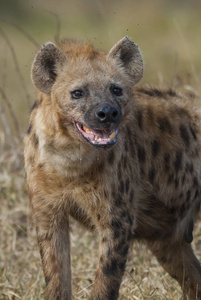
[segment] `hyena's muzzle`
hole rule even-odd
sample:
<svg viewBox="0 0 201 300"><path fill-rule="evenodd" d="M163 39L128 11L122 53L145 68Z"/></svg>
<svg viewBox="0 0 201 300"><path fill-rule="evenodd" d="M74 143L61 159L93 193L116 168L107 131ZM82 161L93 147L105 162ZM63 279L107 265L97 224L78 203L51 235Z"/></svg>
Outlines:
<svg viewBox="0 0 201 300"><path fill-rule="evenodd" d="M122 120L122 111L120 105L116 105L108 103L103 103L97 107L89 109L86 113L84 118L85 124L82 124L76 121L76 126L79 131L84 138L88 142L94 146L99 147L106 147L111 146L115 144L119 126Z"/></svg>

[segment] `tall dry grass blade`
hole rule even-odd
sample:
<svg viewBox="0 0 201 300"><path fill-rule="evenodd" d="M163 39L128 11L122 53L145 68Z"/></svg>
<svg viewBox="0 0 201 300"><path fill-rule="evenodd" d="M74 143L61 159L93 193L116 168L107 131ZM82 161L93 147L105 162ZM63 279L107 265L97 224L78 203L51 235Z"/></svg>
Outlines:
<svg viewBox="0 0 201 300"><path fill-rule="evenodd" d="M18 117L16 117L11 104L8 97L7 97L5 92L4 92L3 88L0 87L0 91L2 98L7 106L11 117L15 128L18 139L21 140L21 137L19 125L17 118Z"/></svg>
<svg viewBox="0 0 201 300"><path fill-rule="evenodd" d="M183 33L180 26L179 25L177 20L174 20L175 27L178 33L180 39L183 46L183 51L185 51L188 62L191 69L191 71L197 85L198 87L199 85L199 77L195 69L195 67L192 61L192 60L188 46Z"/></svg>
<svg viewBox="0 0 201 300"><path fill-rule="evenodd" d="M4 39L11 52L14 62L17 74L18 74L20 81L26 97L28 107L30 108L30 104L31 102L30 100L31 98L26 86L25 81L19 66L18 60L16 55L15 50L13 46L10 41L10 40L6 34L2 29L0 26L0 33Z"/></svg>
<svg viewBox="0 0 201 300"><path fill-rule="evenodd" d="M59 15L48 10L44 9L43 10L43 11L55 17L57 25L56 23L56 38L59 39L60 39L61 24L61 21Z"/></svg>
<svg viewBox="0 0 201 300"><path fill-rule="evenodd" d="M0 106L0 114L2 122L2 123L4 127L5 132L8 138L11 139L11 135L12 136L10 127L7 121L7 120L4 109L2 109L4 108Z"/></svg>
<svg viewBox="0 0 201 300"><path fill-rule="evenodd" d="M28 40L37 48L40 48L40 43L39 43L27 32L21 27L17 24L11 21L7 20L3 18L0 18L0 22L1 21L12 26L13 27L23 34L27 39Z"/></svg>

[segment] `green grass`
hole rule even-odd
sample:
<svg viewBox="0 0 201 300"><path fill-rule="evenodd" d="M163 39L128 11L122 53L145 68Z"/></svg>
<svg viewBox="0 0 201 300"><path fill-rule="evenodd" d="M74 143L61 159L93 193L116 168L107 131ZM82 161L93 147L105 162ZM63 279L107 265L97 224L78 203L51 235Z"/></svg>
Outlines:
<svg viewBox="0 0 201 300"><path fill-rule="evenodd" d="M61 25L61 36L82 39L89 39L96 47L107 50L124 35L129 35L141 48L145 62L145 73L141 84L150 84L162 87L169 86L201 92L200 82L201 76L200 34L200 8L196 1L133 1L129 0L123 1L91 0L79 1L17 1L19 7L14 7L13 0L6 1L2 0L0 4L0 18L15 23L31 35L34 40L41 44L49 40L53 40L57 30L57 19L44 10L59 14ZM0 93L0 106L4 109L6 118L11 130L11 136L6 133L0 116L0 300L11 299L21 299L28 300L43 299L44 283L39 254L36 241L35 233L30 227L28 217L28 196L24 180L22 139L17 138L17 132L6 101ZM16 27L0 20L0 27L6 35L10 43L10 48L6 42L4 37L0 34L0 86L3 90L16 116L22 138L27 127L29 110L36 96L36 92L31 83L30 76L31 64L38 48ZM130 257L121 287L120 299L157 299L182 299L181 290L175 281L168 276L142 244L136 244ZM74 299L88 299L92 285L96 268L98 243L97 238L87 233L83 233L77 226L73 224L72 239L72 249L73 291ZM193 246L201 260L199 249L201 245L201 225L198 221ZM28 99L23 88L19 73L14 62L15 54L30 99Z"/></svg>

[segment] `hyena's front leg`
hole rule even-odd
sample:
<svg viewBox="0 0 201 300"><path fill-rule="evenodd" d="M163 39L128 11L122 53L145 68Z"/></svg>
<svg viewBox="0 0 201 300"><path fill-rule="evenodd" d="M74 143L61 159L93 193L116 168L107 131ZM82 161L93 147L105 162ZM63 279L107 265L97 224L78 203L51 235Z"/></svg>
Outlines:
<svg viewBox="0 0 201 300"><path fill-rule="evenodd" d="M95 279L93 291L90 300L117 300L119 293L119 289L124 271L128 253L129 247L129 235L126 229L117 221L113 220L111 223L111 227L102 231L100 239L100 244L99 263Z"/></svg>
<svg viewBox="0 0 201 300"><path fill-rule="evenodd" d="M71 300L71 275L70 252L70 244L69 227L69 223L68 216L64 216L60 215L54 216L47 212L46 213L37 213L37 235L40 252L45 280L46 284L45 297L46 300Z"/></svg>

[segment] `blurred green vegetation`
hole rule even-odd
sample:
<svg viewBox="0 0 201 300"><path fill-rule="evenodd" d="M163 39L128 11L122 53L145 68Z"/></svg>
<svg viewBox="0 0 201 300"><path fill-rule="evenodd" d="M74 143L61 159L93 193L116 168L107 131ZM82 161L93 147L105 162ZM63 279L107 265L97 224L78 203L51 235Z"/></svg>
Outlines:
<svg viewBox="0 0 201 300"><path fill-rule="evenodd" d="M32 41L32 38L39 45L49 40L53 40L59 29L61 37L70 37L84 40L89 39L96 47L107 50L124 35L130 36L141 48L145 63L145 74L141 83L162 86L160 87L171 86L177 87L184 85L200 92L201 64L200 48L201 44L200 34L201 26L201 0L151 0L76 0L72 1L68 0L0 0L0 85L11 104L19 122L20 129L24 132L28 121L28 112L35 98L36 92L31 83L30 76L31 64L38 48ZM10 116L5 99L0 93L0 105L5 111L6 116ZM16 71L16 63L16 59L25 82L25 88L20 79L19 70ZM0 119L0 132L3 127ZM31 36L26 36L24 31ZM15 128L12 128L13 134Z"/></svg>

